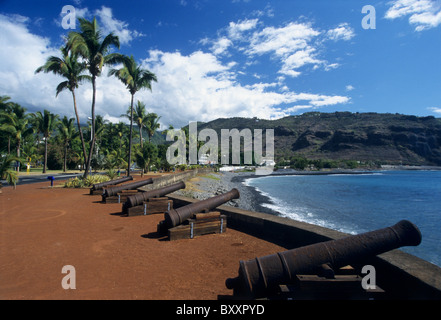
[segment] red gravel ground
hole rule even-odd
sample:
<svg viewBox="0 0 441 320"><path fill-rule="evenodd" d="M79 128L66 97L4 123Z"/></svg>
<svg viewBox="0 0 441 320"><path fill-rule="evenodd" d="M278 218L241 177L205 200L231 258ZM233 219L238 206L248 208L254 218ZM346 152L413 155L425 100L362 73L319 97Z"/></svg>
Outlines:
<svg viewBox="0 0 441 320"><path fill-rule="evenodd" d="M285 250L279 246L231 229L223 234L207 235L188 240L166 241L155 236L157 223L164 219L162 214L149 216L127 217L121 215L121 204L103 204L99 195L91 196L88 189L69 189L57 187L62 182L55 182L55 188L49 188L49 182L18 186L16 190L5 186L0 195L0 299L6 300L31 299L141 299L168 300L217 299L218 295L233 294L225 286L226 277L236 277L240 261ZM66 265L74 266L76 275L76 289L63 289L62 284L63 277L62 268Z"/></svg>

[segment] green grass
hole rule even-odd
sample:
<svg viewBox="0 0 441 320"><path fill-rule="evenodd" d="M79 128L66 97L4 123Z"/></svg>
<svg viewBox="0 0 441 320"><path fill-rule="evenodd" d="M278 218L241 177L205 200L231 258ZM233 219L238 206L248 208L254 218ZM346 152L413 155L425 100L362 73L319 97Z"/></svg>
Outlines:
<svg viewBox="0 0 441 320"><path fill-rule="evenodd" d="M46 174L52 174L71 173L84 173L84 171L76 170L68 170L65 172L64 173L62 169L58 170L46 170ZM31 174L41 174L43 173L43 169L41 168L31 168L29 173L25 170L26 171L21 171L19 172L19 176L21 176Z"/></svg>
<svg viewBox="0 0 441 320"><path fill-rule="evenodd" d="M221 180L221 178L219 177L214 176L210 174L206 175L201 176L201 177L210 179L215 180Z"/></svg>

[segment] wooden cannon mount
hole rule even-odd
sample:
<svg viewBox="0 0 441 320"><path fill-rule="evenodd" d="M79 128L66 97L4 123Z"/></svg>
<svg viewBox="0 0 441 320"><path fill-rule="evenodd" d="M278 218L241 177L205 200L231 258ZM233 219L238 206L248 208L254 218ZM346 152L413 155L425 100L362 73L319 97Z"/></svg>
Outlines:
<svg viewBox="0 0 441 320"><path fill-rule="evenodd" d="M208 234L225 233L227 225L227 219L225 215L221 215L219 211L211 211L206 213L201 213L195 214L192 219L188 219L182 224L173 228L168 229L168 236L170 241L182 239L192 239L197 236L200 236Z"/></svg>
<svg viewBox="0 0 441 320"><path fill-rule="evenodd" d="M342 275L337 277L337 271L346 266L362 266L371 258L379 254L404 246L416 246L420 244L422 238L419 229L409 221L403 220L393 226L339 239L317 243L278 253L256 258L251 260L239 262L239 269L237 278L228 278L225 283L227 288L233 290L233 296L242 299L253 299L273 297L278 293L295 299L310 298L332 299L339 298L338 294L347 289L345 299L357 298L361 288L361 278L353 274L349 277ZM378 289L375 293L381 293L382 289ZM318 291L321 295L317 298Z"/></svg>
<svg viewBox="0 0 441 320"><path fill-rule="evenodd" d="M151 214L164 213L169 210L173 209L173 201L165 196L168 194L181 189L185 188L185 184L182 180L180 182L161 188L153 190L146 192L140 192L134 195L128 196L125 202L122 207L122 213L128 216L150 215Z"/></svg>
<svg viewBox="0 0 441 320"><path fill-rule="evenodd" d="M217 207L233 199L236 199L240 197L239 191L236 189L232 189L231 191L208 199L197 202L175 209L168 210L164 215L164 220L159 223L157 227L157 234L167 234L170 240L187 239L191 239L197 236L215 233L222 233L226 232L227 223L227 219L225 215L221 215L220 212L214 211L210 211Z"/></svg>
<svg viewBox="0 0 441 320"><path fill-rule="evenodd" d="M122 205L122 213L128 216L128 217L145 215L158 214L162 214L169 210L173 208L173 201L167 197L160 197L156 198L150 198L143 201L141 205L139 205L132 207L126 207L125 204L127 201ZM134 196L135 195L128 195L127 199Z"/></svg>

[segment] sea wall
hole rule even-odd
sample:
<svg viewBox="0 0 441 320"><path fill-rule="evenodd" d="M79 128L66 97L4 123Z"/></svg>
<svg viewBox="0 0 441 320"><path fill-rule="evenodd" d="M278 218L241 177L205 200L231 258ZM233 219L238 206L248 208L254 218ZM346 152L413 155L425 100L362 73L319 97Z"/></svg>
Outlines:
<svg viewBox="0 0 441 320"><path fill-rule="evenodd" d="M395 299L441 299L441 268L417 257L398 250L393 250L366 261L366 264L371 264L376 268L377 284L391 297ZM216 210L227 216L227 227L255 236L282 246L287 249L291 249L318 242L346 237L348 234L298 221L269 214L249 211L224 205L219 206ZM180 207L198 201L198 200L175 195L168 195L172 199L175 207Z"/></svg>
<svg viewBox="0 0 441 320"><path fill-rule="evenodd" d="M143 191L148 191L166 186L176 183L180 181L184 181L192 178L200 174L206 174L211 172L215 172L213 168L196 168L196 169L184 171L179 173L171 174L167 174L153 179L153 183L142 187L137 189Z"/></svg>

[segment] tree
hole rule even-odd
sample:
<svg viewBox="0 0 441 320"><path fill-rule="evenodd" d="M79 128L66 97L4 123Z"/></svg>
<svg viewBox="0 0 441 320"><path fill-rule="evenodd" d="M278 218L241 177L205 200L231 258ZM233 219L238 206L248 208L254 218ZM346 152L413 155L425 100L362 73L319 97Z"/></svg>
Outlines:
<svg viewBox="0 0 441 320"><path fill-rule="evenodd" d="M0 151L3 151L6 145L7 145L8 154L10 154L10 137L7 133L0 131ZM0 96L0 114L6 112L10 109L10 105L13 103L12 102L8 100L12 99L10 97L5 95L6 96Z"/></svg>
<svg viewBox="0 0 441 320"><path fill-rule="evenodd" d="M68 50L68 45L60 49L63 57L61 58L53 56L49 57L44 65L38 68L35 73L43 72L47 73L51 72L57 75L59 75L67 79L59 84L56 89L56 96L67 88L72 94L75 114L77 122L78 130L82 145L84 159L86 159L86 149L83 134L81 129L76 100L75 91L79 86L82 83L86 81L91 81L91 77L82 73L87 70L87 66L84 62L80 61L78 54Z"/></svg>
<svg viewBox="0 0 441 320"><path fill-rule="evenodd" d="M136 105L135 106L133 119L139 129L140 143L141 149L143 146L143 141L142 134L143 128L148 126L149 125L148 120L149 122L148 114L146 111L145 104L142 102L138 100ZM126 113L120 116L125 117L130 120L131 108L129 107Z"/></svg>
<svg viewBox="0 0 441 320"><path fill-rule="evenodd" d="M122 55L117 53L108 53L112 46L113 47L120 48L119 38L112 33L108 34L103 40L95 17L91 22L83 18L78 18L81 32L72 31L68 34L68 48L74 53L84 58L86 65L91 77L92 89L92 104L91 108L92 126L92 139L87 160L84 178L86 178L88 174L96 138L95 131L95 110L96 88L96 78L101 75L103 66L118 63L122 61Z"/></svg>
<svg viewBox="0 0 441 320"><path fill-rule="evenodd" d="M149 137L149 142L151 142L151 139L156 131L156 130L160 128L160 126L159 119L162 117L160 117L155 113L149 113L147 116L148 120L147 121L147 129Z"/></svg>
<svg viewBox="0 0 441 320"><path fill-rule="evenodd" d="M23 163L24 161L23 159L12 155L1 156L0 154L1 159L0 162L0 179L5 179L9 185L14 185L14 189L19 178L18 173L11 168L13 162L19 162ZM2 185L0 181L0 194L1 192Z"/></svg>
<svg viewBox="0 0 441 320"><path fill-rule="evenodd" d="M67 160L67 154L68 148L73 140L80 134L75 130L74 123L75 119L73 118L68 119L65 115L62 120L58 122L57 128L58 130L59 136L58 136L62 142L64 151L63 154L63 172L66 172Z"/></svg>
<svg viewBox="0 0 441 320"><path fill-rule="evenodd" d="M9 133L9 139L14 138L16 145L16 155L19 159L21 155L21 148L23 140L34 132L33 128L29 124L29 118L25 113L26 109L17 104L14 103L10 105L9 113L4 111L0 113L0 117L2 118L2 125L0 126L0 130ZM17 162L17 171L19 171L20 162Z"/></svg>
<svg viewBox="0 0 441 320"><path fill-rule="evenodd" d="M9 106L12 102L11 101L7 101L11 99L9 96L0 96L0 111Z"/></svg>
<svg viewBox="0 0 441 320"><path fill-rule="evenodd" d="M43 173L46 173L47 165L47 151L48 153L47 147L49 138L51 134L54 130L57 124L59 116L48 111L49 110L44 110L43 114L39 111L33 115L36 128L38 132L43 134L45 143L44 160Z"/></svg>
<svg viewBox="0 0 441 320"><path fill-rule="evenodd" d="M109 76L112 75L116 76L123 84L125 84L131 95L130 114L130 123L129 144L128 167L127 175L130 176L131 157L132 145L133 111L134 96L136 92L142 89L149 89L151 92L151 85L152 81L157 81L156 75L148 70L144 69L136 63L136 62L132 55L131 57L124 57L123 63L123 67L119 69L111 69L109 72Z"/></svg>
<svg viewBox="0 0 441 320"><path fill-rule="evenodd" d="M142 177L144 173L146 170L148 173L150 164L154 163L157 159L158 155L158 149L155 144L148 143L144 143L143 147L139 147L136 151L135 156L137 164L142 168L141 175Z"/></svg>

